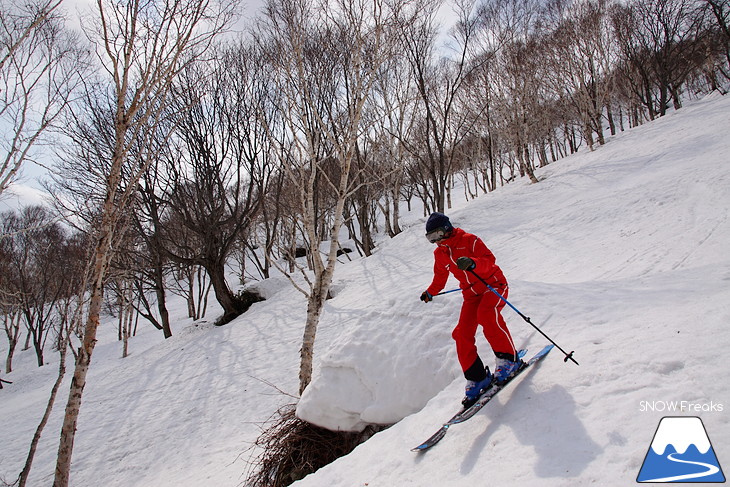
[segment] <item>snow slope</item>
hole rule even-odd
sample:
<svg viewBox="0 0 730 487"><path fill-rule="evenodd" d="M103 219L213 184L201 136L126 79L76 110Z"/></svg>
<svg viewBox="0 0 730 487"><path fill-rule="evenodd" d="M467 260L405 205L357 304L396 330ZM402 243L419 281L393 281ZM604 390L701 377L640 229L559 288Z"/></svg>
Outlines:
<svg viewBox="0 0 730 487"><path fill-rule="evenodd" d="M510 280L510 301L568 350L574 350L580 366L563 362L557 349L466 424L452 427L442 442L423 456L409 452L454 412L464 390L450 336L461 303L457 292L423 305L417 298L431 280L431 247L424 237L421 214L406 214L404 234L382 242L374 256L345 263L336 271L336 297L328 302L318 333L314 381L299 406L299 414L319 423L351 430L367 422L398 422L341 459L295 484L303 486L411 486L513 485L568 486L633 484L661 417L677 415L701 416L721 465L730 459L730 397L726 380L730 367L724 360L710 362L730 345L730 160L730 97L711 96L654 122L609 139L604 147L567 158L538 171L539 185L521 180L477 200L458 203L449 213L454 223L483 237ZM164 342L157 331L146 329L131 341L131 356L122 360L112 321L104 325L82 404L71 479L74 486L241 486L260 425L297 390L298 355L305 314L305 300L281 278L262 284L269 298L224 328L185 320L182 302L175 309L175 336ZM15 383L0 391L0 477L12 481L19 471L55 374L56 357L48 355L49 366L36 369L30 351L17 354L16 372L2 377ZM46 431L31 476L31 486L51 485L65 396L56 407ZM536 352L546 341L509 309L504 312L516 340ZM478 341L485 362L492 360L484 339ZM684 410L667 411L674 403Z"/></svg>
<svg viewBox="0 0 730 487"><path fill-rule="evenodd" d="M454 362L452 354L428 347L429 336L414 342L408 370L399 381L425 383L434 380L441 391L423 409L297 485L468 485L469 481L499 485L625 485L633 483L660 418L666 415L701 415L720 458L730 455L728 361L708 362L723 355L730 342L730 223L727 216L730 209L730 100L712 98L612 139L597 151L572 157L541 170L538 186L521 182L450 212L455 222L485 238L511 282L510 300L567 350L575 350L580 366L563 363L557 350L535 371L498 396L498 400L466 424L453 427L439 445L421 457L409 451L455 412L463 379L442 385L443 376L428 377L432 363ZM372 333L381 328L417 326L421 333L436 326L446 332L457 310L459 296L447 295L427 309L413 300L428 281L428 267L421 258L427 251L408 234L383 246L382 254L397 254L399 245L414 244L411 255L418 256L418 269L403 285L414 304L407 310L423 309L420 320L372 323ZM536 351L545 341L508 309L506 315L516 340ZM337 348L322 360L322 370L339 366ZM366 345L389 357L393 346L377 341ZM663 410L669 401L680 401L677 411ZM392 387L390 393L398 395L409 393ZM361 369L358 375L370 377L368 369ZM324 403L306 409L325 409Z"/></svg>

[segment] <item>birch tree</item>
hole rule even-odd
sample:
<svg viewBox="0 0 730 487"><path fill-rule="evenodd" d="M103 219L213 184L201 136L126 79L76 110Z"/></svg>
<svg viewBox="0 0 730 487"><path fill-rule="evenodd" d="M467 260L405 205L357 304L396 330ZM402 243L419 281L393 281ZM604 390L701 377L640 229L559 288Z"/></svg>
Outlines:
<svg viewBox="0 0 730 487"><path fill-rule="evenodd" d="M57 11L62 0L37 0L24 5L3 0L0 3L0 127L0 196L18 178L23 164L29 161L42 164L35 150L48 130L69 104L72 94L79 84L86 65L85 54L78 47L75 37L62 28L62 19Z"/></svg>
<svg viewBox="0 0 730 487"><path fill-rule="evenodd" d="M605 143L603 128L604 108L610 107L610 100L612 84L612 72L617 63L618 49L608 17L610 4L605 0L584 2L578 5L571 5L561 12L562 21L551 34L547 51L552 75L546 77L554 92L569 102L581 123L581 128L589 148L594 149L594 133L600 146Z"/></svg>
<svg viewBox="0 0 730 487"><path fill-rule="evenodd" d="M449 180L453 177L456 156L459 146L469 134L485 106L485 101L471 98L472 107L465 109L465 96L464 92L466 80L488 60L489 56L475 56L474 48L479 45L479 38L484 31L483 22L473 0L462 0L455 2L455 9L458 19L451 33L452 41L449 46L453 52L450 56L439 57L436 42L439 27L436 22L440 2L432 0L420 0L414 10L404 10L404 15L399 16L400 32L400 45L410 66L419 100L417 108L417 127L407 147L417 164L413 173L423 187L422 197L426 205L437 211L445 211L450 190Z"/></svg>
<svg viewBox="0 0 730 487"><path fill-rule="evenodd" d="M282 123L280 133L270 139L280 141L278 146L281 162L295 188L301 213L303 236L309 248L313 271L311 277L304 272L306 287L297 286L308 298L307 314L302 344L299 380L301 394L311 381L314 346L317 328L335 271L340 231L344 223L343 210L347 197L358 188L353 166L361 137L367 129L363 116L381 65L392 47L393 19L396 10L407 2L347 0L309 2L301 0L270 0L267 5L259 33L259 40L269 52L273 70L272 76ZM317 208L318 190L326 191L329 206ZM327 222L326 232L321 230L323 221Z"/></svg>
<svg viewBox="0 0 730 487"><path fill-rule="evenodd" d="M133 161L129 160L132 146L145 147L144 137L154 133L168 99L171 85L180 71L205 53L213 40L233 18L235 4L229 2L217 3L206 0L178 0L165 2L152 0L98 0L95 22L85 31L94 44L98 60L109 80L109 88L115 109L109 123L113 128L113 141L105 171L104 199L98 211L98 224L94 235L88 308L82 342L77 355L62 427L53 486L60 487L69 485L71 460L81 401L96 339L103 299L103 287L112 253L111 243L115 235L117 224L150 158L142 157Z"/></svg>

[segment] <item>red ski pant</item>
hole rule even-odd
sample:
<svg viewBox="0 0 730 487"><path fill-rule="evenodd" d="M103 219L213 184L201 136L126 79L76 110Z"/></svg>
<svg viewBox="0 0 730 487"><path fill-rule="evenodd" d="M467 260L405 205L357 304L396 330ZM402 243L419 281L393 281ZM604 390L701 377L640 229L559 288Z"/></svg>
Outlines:
<svg viewBox="0 0 730 487"><path fill-rule="evenodd" d="M452 336L455 341L458 358L463 371L467 370L474 364L478 357L476 342L476 334L478 325L482 325L483 333L494 353L509 355L516 355L516 348L501 312L505 305L504 301L491 291L487 291L481 295L467 295L464 299L458 323L452 332ZM507 299L508 287L504 285L494 288Z"/></svg>

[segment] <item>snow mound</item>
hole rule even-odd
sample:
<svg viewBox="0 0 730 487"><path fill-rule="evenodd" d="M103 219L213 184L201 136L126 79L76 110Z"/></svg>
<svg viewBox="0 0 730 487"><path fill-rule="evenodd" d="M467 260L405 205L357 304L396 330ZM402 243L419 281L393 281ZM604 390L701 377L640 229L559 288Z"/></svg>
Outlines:
<svg viewBox="0 0 730 487"><path fill-rule="evenodd" d="M344 284L336 297L328 302L321 323L315 351L316 369L312 383L306 389L298 405L297 415L307 421L333 430L360 431L369 424L392 424L422 408L426 402L455 378L458 372L450 335L454 313L458 312L457 301L453 300L426 307L417 298L429 282L430 246L419 232L409 232L384 245L409 246L422 257L413 261L394 259L393 255L382 251L366 259L361 259L341 269L340 278ZM418 277L413 279L414 270Z"/></svg>

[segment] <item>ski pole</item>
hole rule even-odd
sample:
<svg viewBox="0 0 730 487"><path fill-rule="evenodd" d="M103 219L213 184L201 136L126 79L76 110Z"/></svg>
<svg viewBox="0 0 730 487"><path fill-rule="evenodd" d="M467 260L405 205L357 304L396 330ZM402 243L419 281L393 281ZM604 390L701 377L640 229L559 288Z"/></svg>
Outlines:
<svg viewBox="0 0 730 487"><path fill-rule="evenodd" d="M455 289L454 289L437 293L435 296L443 295L446 294L455 292L463 290L461 288L457 288Z"/></svg>
<svg viewBox="0 0 730 487"><path fill-rule="evenodd" d="M446 291L441 292L435 295L436 296L442 295L459 291L463 291L467 289L469 289L475 284L473 283L471 284L465 288L458 288Z"/></svg>
<svg viewBox="0 0 730 487"><path fill-rule="evenodd" d="M518 314L521 318L527 322L556 347L565 355L564 362L570 360L577 365L580 364L573 358L574 350L568 353L562 348L531 321L531 319L522 313L503 296L491 286L480 276L472 269L468 270L476 277L492 292L496 295Z"/></svg>

